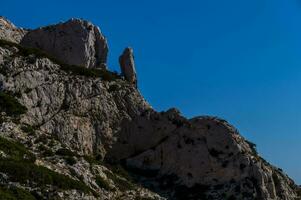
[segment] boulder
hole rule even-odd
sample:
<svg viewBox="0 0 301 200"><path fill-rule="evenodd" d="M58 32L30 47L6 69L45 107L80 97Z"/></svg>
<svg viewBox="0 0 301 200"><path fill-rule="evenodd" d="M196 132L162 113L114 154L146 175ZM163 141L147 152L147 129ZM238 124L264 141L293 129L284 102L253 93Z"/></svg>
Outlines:
<svg viewBox="0 0 301 200"><path fill-rule="evenodd" d="M137 80L135 66L134 60L133 49L129 47L126 47L121 56L119 57L119 61L121 69L122 74L125 78L128 81L133 84L137 87Z"/></svg>
<svg viewBox="0 0 301 200"><path fill-rule="evenodd" d="M38 48L46 52L57 59L67 64L72 65L83 66L89 68L106 68L106 64L108 49L107 42L105 38L100 31L98 27L87 21L78 19L72 19L66 22L53 25L36 29L28 32L21 41L21 45L29 47Z"/></svg>

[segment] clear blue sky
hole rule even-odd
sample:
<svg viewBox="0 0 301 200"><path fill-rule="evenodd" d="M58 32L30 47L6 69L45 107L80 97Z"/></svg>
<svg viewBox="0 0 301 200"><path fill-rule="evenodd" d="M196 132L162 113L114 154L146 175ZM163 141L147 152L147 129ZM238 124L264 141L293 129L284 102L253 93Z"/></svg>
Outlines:
<svg viewBox="0 0 301 200"><path fill-rule="evenodd" d="M272 163L283 169L301 185L301 58L301 2L297 0L188 0L184 1L174 0L129 0L61 1L8 0L1 2L0 15L6 16L18 26L31 28L61 21L73 17L77 17L87 19L100 26L103 33L107 36L110 48L109 63L111 69L118 70L118 57L124 47L130 46L134 47L140 89L148 101L159 111L174 107L178 107L186 117L201 115L215 115L226 119L240 130L241 134L258 145L258 149L262 156Z"/></svg>

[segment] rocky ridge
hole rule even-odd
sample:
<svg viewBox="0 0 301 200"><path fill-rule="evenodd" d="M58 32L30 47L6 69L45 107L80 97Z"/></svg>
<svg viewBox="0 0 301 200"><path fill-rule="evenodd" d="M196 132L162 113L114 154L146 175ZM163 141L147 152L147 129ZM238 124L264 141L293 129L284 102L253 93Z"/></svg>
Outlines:
<svg viewBox="0 0 301 200"><path fill-rule="evenodd" d="M183 117L177 109L171 109L165 112L157 112L144 100L135 83L126 77L107 71L105 67L97 67L96 63L106 64L104 57L94 55L99 49L96 43L106 44L101 37L95 37L98 28L89 22L75 19L50 27L56 33L63 25L65 32L71 33L67 37L67 46L80 49L70 54L86 57L84 64L76 61L60 59L56 54L64 44L63 40L53 38L47 27L24 31L15 27L10 22L0 29L0 115L0 194L10 196L22 195L30 199L182 199L208 199L219 200L223 199L262 200L301 200L300 188L281 170L271 165L259 156L254 144L244 139L233 126L224 120L215 117L203 116L190 119ZM72 38L86 37L86 35L73 35L69 22L84 25L79 28L85 30L87 24L91 27L88 32L93 42L85 39L79 48ZM49 50L40 46L25 45L45 42L48 36L55 43L59 43L58 48ZM135 67L132 55L127 57L134 72ZM92 54L87 53L86 46L91 49Z"/></svg>

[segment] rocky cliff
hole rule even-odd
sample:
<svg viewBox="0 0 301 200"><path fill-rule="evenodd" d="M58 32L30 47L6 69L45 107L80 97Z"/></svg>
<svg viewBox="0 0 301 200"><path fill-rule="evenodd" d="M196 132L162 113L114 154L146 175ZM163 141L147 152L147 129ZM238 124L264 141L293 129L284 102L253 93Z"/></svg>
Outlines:
<svg viewBox="0 0 301 200"><path fill-rule="evenodd" d="M244 139L233 126L224 120L214 117L204 116L187 119L176 109L171 109L165 112L157 112L144 100L132 79L109 71L104 67L97 67L106 62L107 46L97 27L86 21L74 19L57 25L31 30L19 29L5 19L1 17L0 42L0 195L4 199L132 199L173 199L254 200L301 200L301 189L281 170L271 165L258 155L255 144ZM132 54L124 59L132 62L126 64L135 72ZM69 56L60 57L63 50ZM123 73L125 64L120 63ZM62 38L57 37L63 29ZM82 37L81 43L75 42ZM136 78L136 72L131 75Z"/></svg>

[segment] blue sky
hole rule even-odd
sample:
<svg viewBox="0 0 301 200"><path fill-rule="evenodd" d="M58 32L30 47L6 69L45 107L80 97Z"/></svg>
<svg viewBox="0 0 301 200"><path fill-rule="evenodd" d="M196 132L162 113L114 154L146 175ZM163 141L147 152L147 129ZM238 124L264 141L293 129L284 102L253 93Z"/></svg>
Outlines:
<svg viewBox="0 0 301 200"><path fill-rule="evenodd" d="M189 0L184 1L174 0L149 0L71 1L40 1L30 0L24 1L11 0L1 2L0 15L4 15L17 25L22 27L33 28L66 20L72 17L84 18L98 25L107 38L110 47L109 60L110 69L119 71L118 58L124 47L129 46L134 47L140 89L147 100L159 111L174 107L179 108L185 116L190 117L201 115L212 115L221 117L227 120L238 128L243 136L256 143L260 154L273 164L284 169L297 183L301 184L301 158L299 154L301 150L301 56L301 2L297 0Z"/></svg>

